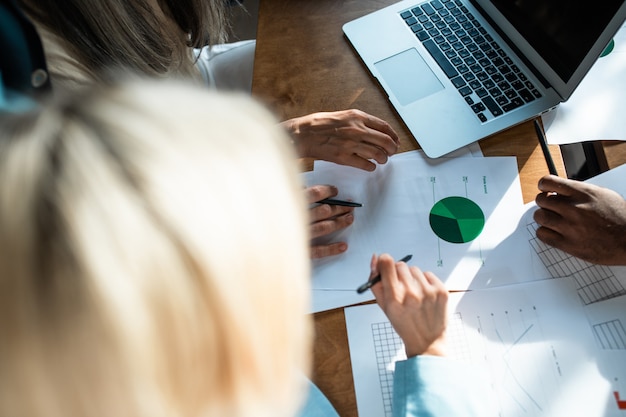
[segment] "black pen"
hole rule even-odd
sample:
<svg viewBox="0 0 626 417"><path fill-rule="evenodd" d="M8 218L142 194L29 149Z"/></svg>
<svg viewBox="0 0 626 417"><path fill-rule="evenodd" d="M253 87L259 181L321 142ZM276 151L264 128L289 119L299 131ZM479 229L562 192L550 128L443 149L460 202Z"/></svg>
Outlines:
<svg viewBox="0 0 626 417"><path fill-rule="evenodd" d="M363 293L372 287L372 286L381 281L381 275L379 274L356 289L357 293L361 294ZM412 255L407 255L398 262L408 262L412 257Z"/></svg>
<svg viewBox="0 0 626 417"><path fill-rule="evenodd" d="M546 138L540 125L539 124L537 119L535 119L534 124L537 136L543 152L549 171L549 173L553 175L558 176L558 172L557 171L553 160L550 154L546 139Z"/></svg>
<svg viewBox="0 0 626 417"><path fill-rule="evenodd" d="M354 207L362 207L362 204L360 203L353 202L330 198L326 198L328 199L324 199L317 202L316 203L322 204L326 204L339 206Z"/></svg>

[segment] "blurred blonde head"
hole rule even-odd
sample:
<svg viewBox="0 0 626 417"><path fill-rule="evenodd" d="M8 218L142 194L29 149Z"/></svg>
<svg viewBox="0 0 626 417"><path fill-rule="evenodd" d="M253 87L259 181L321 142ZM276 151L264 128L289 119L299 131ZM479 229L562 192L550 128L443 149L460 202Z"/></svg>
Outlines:
<svg viewBox="0 0 626 417"><path fill-rule="evenodd" d="M303 389L299 372L308 373L310 360L309 271L306 213L289 141L270 115L251 99L209 92L175 82L140 81L59 98L42 109L0 123L0 377L0 415L28 417L118 416L288 416L296 411Z"/></svg>

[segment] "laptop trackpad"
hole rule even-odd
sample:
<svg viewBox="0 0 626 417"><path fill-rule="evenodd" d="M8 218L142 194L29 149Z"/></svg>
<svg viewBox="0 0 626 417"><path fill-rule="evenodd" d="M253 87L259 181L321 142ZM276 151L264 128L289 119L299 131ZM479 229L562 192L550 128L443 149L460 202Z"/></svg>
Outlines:
<svg viewBox="0 0 626 417"><path fill-rule="evenodd" d="M436 76L417 51L412 48L378 62L374 64L380 74L402 106L406 105L443 89L444 87Z"/></svg>

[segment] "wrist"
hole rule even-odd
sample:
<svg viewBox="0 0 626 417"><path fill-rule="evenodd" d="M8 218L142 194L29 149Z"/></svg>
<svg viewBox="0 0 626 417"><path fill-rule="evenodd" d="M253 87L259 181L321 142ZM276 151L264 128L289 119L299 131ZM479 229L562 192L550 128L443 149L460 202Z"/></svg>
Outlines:
<svg viewBox="0 0 626 417"><path fill-rule="evenodd" d="M300 127L298 122L298 118L293 118L280 123L283 128L288 134L290 138L290 142L294 147L298 156L302 158L308 157L302 143L301 136Z"/></svg>
<svg viewBox="0 0 626 417"><path fill-rule="evenodd" d="M446 347L445 339L441 338L432 343L426 347L413 346L405 345L405 352L408 358L427 355L430 356L438 356L442 357L447 356L445 347Z"/></svg>

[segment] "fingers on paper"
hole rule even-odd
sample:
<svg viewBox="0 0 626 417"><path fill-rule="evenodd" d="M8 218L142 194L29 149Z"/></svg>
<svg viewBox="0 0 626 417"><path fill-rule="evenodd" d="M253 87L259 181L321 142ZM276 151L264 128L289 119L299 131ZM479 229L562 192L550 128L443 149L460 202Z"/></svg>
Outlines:
<svg viewBox="0 0 626 417"><path fill-rule="evenodd" d="M320 217L320 219L312 222L310 226L310 237L313 239L321 236L325 236L349 226L354 222L354 214L351 212L355 209L351 207L336 206L332 206L324 204L310 210L311 213L317 213L321 212L326 213L332 213L327 217ZM340 213L336 215L333 213Z"/></svg>
<svg viewBox="0 0 626 417"><path fill-rule="evenodd" d="M377 168L376 164L370 161L371 158L368 158L355 153L346 155L342 158L338 159L338 162L344 165L349 166L371 172Z"/></svg>
<svg viewBox="0 0 626 417"><path fill-rule="evenodd" d="M552 229L557 230L561 228L564 221L562 215L558 211L558 205L552 205L548 204L548 208L540 208L536 210L533 214L533 219L541 226Z"/></svg>
<svg viewBox="0 0 626 417"><path fill-rule="evenodd" d="M331 223L318 225L319 231L314 237L316 237L330 233L339 229L334 225L338 226L342 224L346 226L352 223L353 217L348 218L344 216L353 213L354 207L325 204L320 204L320 205L313 207L309 210L309 217L312 224L319 223L327 220ZM325 233L323 229L330 229L326 231Z"/></svg>
<svg viewBox="0 0 626 417"><path fill-rule="evenodd" d="M315 203L324 199L334 197L338 195L338 190L336 186L330 185L323 185L314 185L306 188L305 193L307 200L310 204Z"/></svg>
<svg viewBox="0 0 626 417"><path fill-rule="evenodd" d="M310 255L311 259L317 259L326 257L333 256L343 253L347 250L348 246L345 242L337 242L326 245L317 245L311 246L310 251Z"/></svg>
<svg viewBox="0 0 626 417"><path fill-rule="evenodd" d="M537 238L546 244L557 248L564 249L562 246L564 241L564 237L561 233L554 229L546 226L541 226L536 230L536 234Z"/></svg>

